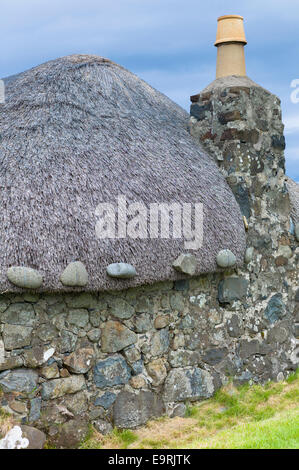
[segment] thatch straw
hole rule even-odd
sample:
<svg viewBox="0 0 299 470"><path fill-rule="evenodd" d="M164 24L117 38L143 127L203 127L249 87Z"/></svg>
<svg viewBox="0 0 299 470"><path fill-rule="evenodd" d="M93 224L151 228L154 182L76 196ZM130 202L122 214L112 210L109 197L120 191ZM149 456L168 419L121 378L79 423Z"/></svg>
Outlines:
<svg viewBox="0 0 299 470"><path fill-rule="evenodd" d="M299 223L299 184L294 181L290 178L287 178L287 185L289 193L291 206L291 216L294 223L295 224Z"/></svg>
<svg viewBox="0 0 299 470"><path fill-rule="evenodd" d="M43 290L52 291L65 289L59 281L60 274L70 261L79 260L84 263L89 274L88 290L118 289L163 280L179 279L185 277L172 269L172 262L185 250L183 239L141 239L97 240L95 232L95 209L100 202L114 202L119 194L126 195L128 202L141 201L147 205L157 202L202 202L204 206L204 246L195 253L198 260L197 274L216 271L216 256L219 250L229 248L235 253L238 263L242 263L245 246L245 235L240 211L232 193L213 160L194 143L187 130L188 114L173 102L128 71L108 60L95 56L74 55L49 62L6 80L6 103L0 107L1 130L0 155L0 205L0 289L17 290L6 280L6 269L10 265L28 266L39 270L44 278ZM121 261L130 263L136 268L138 276L130 281L110 279L105 272L108 264Z"/></svg>

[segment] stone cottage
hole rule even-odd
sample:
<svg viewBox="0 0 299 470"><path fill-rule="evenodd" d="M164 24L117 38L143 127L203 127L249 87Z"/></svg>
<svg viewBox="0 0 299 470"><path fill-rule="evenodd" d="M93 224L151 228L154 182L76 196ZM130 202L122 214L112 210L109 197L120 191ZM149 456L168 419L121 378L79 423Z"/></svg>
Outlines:
<svg viewBox="0 0 299 470"><path fill-rule="evenodd" d="M285 144L279 99L245 76L244 35L229 36L220 20L216 45L218 49L217 79L201 92L192 96L190 116L177 105L130 72L109 60L96 56L76 55L60 58L4 80L6 100L0 107L0 205L0 286L0 406L27 423L32 423L57 441L61 429L69 429L70 423L91 422L103 434L113 428L134 428L166 413L170 416L184 415L186 403L208 398L229 379L238 384L281 380L299 366L299 290L298 286L299 186L285 175ZM229 16L222 22L233 19L240 29L241 17Z"/></svg>

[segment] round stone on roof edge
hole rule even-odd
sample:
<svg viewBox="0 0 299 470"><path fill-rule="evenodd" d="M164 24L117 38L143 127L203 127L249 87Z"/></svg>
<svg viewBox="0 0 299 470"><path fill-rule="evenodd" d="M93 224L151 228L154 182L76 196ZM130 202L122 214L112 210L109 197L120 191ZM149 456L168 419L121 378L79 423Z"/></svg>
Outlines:
<svg viewBox="0 0 299 470"><path fill-rule="evenodd" d="M178 271L186 274L193 275L195 274L197 263L195 256L189 253L185 253L187 254L181 254L173 263L173 268Z"/></svg>
<svg viewBox="0 0 299 470"><path fill-rule="evenodd" d="M231 267L235 265L236 263L236 257L230 250L226 249L224 250L222 250L217 254L216 261L218 265L219 266L223 268Z"/></svg>
<svg viewBox="0 0 299 470"><path fill-rule="evenodd" d="M136 270L131 264L125 263L112 263L114 264L110 264L107 268L107 273L110 277L123 279L127 279L134 278L137 274Z"/></svg>
<svg viewBox="0 0 299 470"><path fill-rule="evenodd" d="M63 272L60 279L63 285L70 287L83 287L87 285L88 281L88 274L85 267L83 263L79 261L75 261L70 263Z"/></svg>
<svg viewBox="0 0 299 470"><path fill-rule="evenodd" d="M40 273L36 270L32 268L25 267L19 266L14 266L7 269L7 277L10 282L16 286L22 288L33 289L37 289L42 285L43 279Z"/></svg>

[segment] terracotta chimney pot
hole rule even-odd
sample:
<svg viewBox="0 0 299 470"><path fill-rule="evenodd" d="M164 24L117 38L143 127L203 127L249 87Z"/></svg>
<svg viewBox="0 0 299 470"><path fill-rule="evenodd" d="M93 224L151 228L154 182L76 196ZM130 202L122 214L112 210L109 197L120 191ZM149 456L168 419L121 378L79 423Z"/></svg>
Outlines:
<svg viewBox="0 0 299 470"><path fill-rule="evenodd" d="M243 21L243 17L238 15L226 15L218 18L218 25L215 45L217 48L217 59L216 78L232 75L246 76L246 72L244 47L247 43L245 36Z"/></svg>

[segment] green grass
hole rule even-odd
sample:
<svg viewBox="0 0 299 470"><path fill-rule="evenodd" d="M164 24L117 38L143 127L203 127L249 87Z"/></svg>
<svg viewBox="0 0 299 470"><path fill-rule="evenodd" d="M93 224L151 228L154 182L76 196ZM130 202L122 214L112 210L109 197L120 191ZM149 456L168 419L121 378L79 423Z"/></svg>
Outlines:
<svg viewBox="0 0 299 470"><path fill-rule="evenodd" d="M186 448L193 448L234 449L299 449L299 409L291 412L280 413L275 417L258 422L253 422L237 426L230 430L220 432L212 438L201 440L195 440Z"/></svg>
<svg viewBox="0 0 299 470"><path fill-rule="evenodd" d="M81 448L111 448L115 449L148 448L154 449L207 448L276 449L299 448L299 370L285 381L278 383L269 383L264 386L256 385L251 386L245 385L239 388L235 388L230 384L220 390L210 399L200 403L192 404L188 403L185 418L178 418L171 419L164 417L149 422L146 426L134 431L121 431L116 429L108 436L102 436L94 430L86 441L82 444Z"/></svg>

